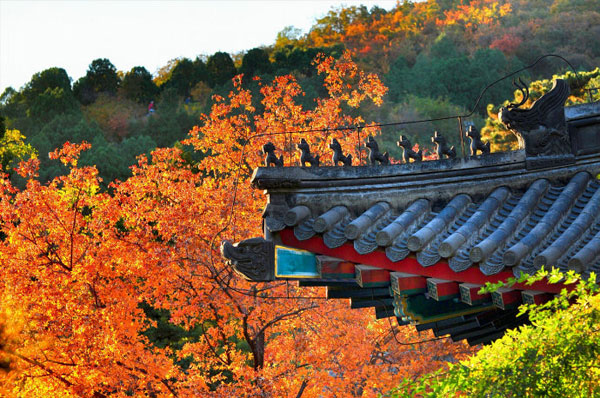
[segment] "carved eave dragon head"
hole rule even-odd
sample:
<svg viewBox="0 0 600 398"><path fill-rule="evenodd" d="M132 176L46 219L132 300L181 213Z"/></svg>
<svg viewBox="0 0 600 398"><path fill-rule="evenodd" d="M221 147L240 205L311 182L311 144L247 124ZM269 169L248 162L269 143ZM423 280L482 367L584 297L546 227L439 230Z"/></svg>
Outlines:
<svg viewBox="0 0 600 398"><path fill-rule="evenodd" d="M564 105L570 91L568 83L561 79L555 80L551 90L532 104L531 109L523 109L519 108L529 99L529 91L524 83L519 79L520 85L514 84L523 94L522 100L518 103L512 103L500 109L498 116L500 121L512 132L516 135L519 140L520 145L525 147L526 155L531 156L541 156L564 155L571 153L571 145L564 114Z"/></svg>
<svg viewBox="0 0 600 398"><path fill-rule="evenodd" d="M252 238L233 244L228 241L223 241L221 245L221 255L226 258L234 270L245 278L249 280L257 282L262 281L272 281L275 279L274 264L274 243L261 238Z"/></svg>

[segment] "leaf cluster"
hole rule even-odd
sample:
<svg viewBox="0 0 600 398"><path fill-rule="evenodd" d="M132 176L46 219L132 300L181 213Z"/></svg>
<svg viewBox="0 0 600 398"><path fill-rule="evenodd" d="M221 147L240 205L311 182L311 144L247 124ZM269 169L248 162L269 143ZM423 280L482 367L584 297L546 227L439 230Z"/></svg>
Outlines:
<svg viewBox="0 0 600 398"><path fill-rule="evenodd" d="M389 393L390 397L410 397L468 396L483 397L493 396L504 397L591 397L600 393L600 386L598 382L600 350L600 329L598 325L600 314L600 297L594 274L586 281L571 273L562 275L558 270L542 271L533 276L524 276L508 283L521 282L531 284L546 278L552 283L562 282L569 286L552 300L542 305L522 305L519 314L527 314L532 323L507 332L504 337L485 347L471 358L416 380L404 380L397 389ZM487 291L497 286L488 286Z"/></svg>

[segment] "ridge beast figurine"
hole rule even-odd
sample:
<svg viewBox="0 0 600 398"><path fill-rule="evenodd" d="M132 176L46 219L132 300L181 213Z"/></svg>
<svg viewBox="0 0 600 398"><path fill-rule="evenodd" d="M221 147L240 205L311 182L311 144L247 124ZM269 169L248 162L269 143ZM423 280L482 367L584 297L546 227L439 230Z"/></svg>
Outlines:
<svg viewBox="0 0 600 398"><path fill-rule="evenodd" d="M446 139L441 135L436 130L431 138L432 142L436 144L436 152L439 160L443 159L444 154L448 158L452 159L456 158L456 152L454 146L450 147L447 143Z"/></svg>
<svg viewBox="0 0 600 398"><path fill-rule="evenodd" d="M481 139L481 135L478 129L474 125L470 125L467 131L466 135L470 138L471 142L470 147L471 152L471 156L476 156L478 150L483 154L490 154L490 141L484 143Z"/></svg>
<svg viewBox="0 0 600 398"><path fill-rule="evenodd" d="M401 135L397 144L398 146L403 148L403 157L404 163L409 163L410 159L412 159L417 162L422 161L423 156L422 155L422 149L416 152L412 149L412 145L410 141L405 136Z"/></svg>
<svg viewBox="0 0 600 398"><path fill-rule="evenodd" d="M513 83L523 94L523 99L518 104L512 103L500 109L498 116L500 121L517 136L520 146L525 148L526 156L566 155L571 153L571 144L564 113L564 104L569 95L570 90L567 82L561 79L555 80L551 90L533 103L530 109L519 109L529 98L529 91L526 85L519 79L520 85Z"/></svg>
<svg viewBox="0 0 600 398"><path fill-rule="evenodd" d="M342 151L341 144L336 140L338 139L333 138L329 146L329 148L333 150L333 154L332 161L334 166L337 166L340 161L344 166L352 166L352 154L344 155Z"/></svg>
<svg viewBox="0 0 600 398"><path fill-rule="evenodd" d="M300 143L296 146L300 149L302 153L301 158L301 165L304 167L306 163L309 163L311 167L319 167L320 164L319 155L314 156L310 153L310 149L309 145L306 140L302 138Z"/></svg>
<svg viewBox="0 0 600 398"><path fill-rule="evenodd" d="M283 154L278 158L275 154L275 147L272 142L268 142L263 145L263 154L267 155L265 159L265 167L270 167L271 163L272 164L277 167L283 167L284 163L283 162Z"/></svg>
<svg viewBox="0 0 600 398"><path fill-rule="evenodd" d="M370 134L367 140L366 145L369 149L369 159L372 165L375 165L377 161L382 165L388 165L390 164L388 152L380 153L378 145L374 138Z"/></svg>

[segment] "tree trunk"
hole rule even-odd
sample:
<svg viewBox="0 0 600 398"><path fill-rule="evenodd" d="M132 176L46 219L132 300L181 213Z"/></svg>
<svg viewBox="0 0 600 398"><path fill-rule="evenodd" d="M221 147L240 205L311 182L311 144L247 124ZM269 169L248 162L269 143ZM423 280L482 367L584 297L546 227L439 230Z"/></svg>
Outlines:
<svg viewBox="0 0 600 398"><path fill-rule="evenodd" d="M257 370L262 368L264 364L264 354L265 344L264 335L264 331L261 331L254 339L253 343L251 346L253 357L254 365L254 369Z"/></svg>

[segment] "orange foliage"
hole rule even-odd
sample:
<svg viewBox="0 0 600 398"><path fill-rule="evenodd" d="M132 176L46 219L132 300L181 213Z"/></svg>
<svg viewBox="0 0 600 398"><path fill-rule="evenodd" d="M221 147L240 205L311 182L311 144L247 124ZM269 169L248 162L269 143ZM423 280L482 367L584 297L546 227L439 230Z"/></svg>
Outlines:
<svg viewBox="0 0 600 398"><path fill-rule="evenodd" d="M456 8L444 12L445 19L436 21L439 26L446 26L456 24L465 26L468 30L473 31L480 25L489 25L496 24L500 19L508 14L512 11L512 7L509 2L494 0L472 0L465 4L459 4Z"/></svg>
<svg viewBox="0 0 600 398"><path fill-rule="evenodd" d="M465 1L450 9L443 11L436 0L428 0L417 2L403 2L390 11L379 12L375 11L368 12L364 6L343 7L331 11L324 17L318 20L304 39L305 45L312 46L330 46L341 43L354 54L361 54L361 61L369 65L371 69L387 73L392 62L400 55L408 59L414 56L413 52L442 33L445 27L456 25L463 27L467 33L474 33L480 27L485 26L489 28L497 26L502 18L512 12L511 3L505 0L477 0Z"/></svg>
<svg viewBox="0 0 600 398"><path fill-rule="evenodd" d="M351 52L361 54L363 58L378 65L377 69L386 72L389 64L397 55L398 47L403 40L422 34L427 27L435 27L436 18L440 16L439 7L435 1L416 2L396 6L392 11L370 16L366 11L354 6L332 11L325 17L319 20L307 35L306 40L310 46L330 46L342 42Z"/></svg>
<svg viewBox="0 0 600 398"><path fill-rule="evenodd" d="M523 41L520 37L509 33L505 33L501 38L495 40L490 44L490 48L496 48L503 52L506 55L513 55L519 47Z"/></svg>
<svg viewBox="0 0 600 398"><path fill-rule="evenodd" d="M226 98L217 97L210 113L192 133L187 143L206 155L197 165L188 163L179 148L157 149L150 160L142 156L128 181L112 183L110 193L100 191L97 169L77 166L77 154L89 146L68 144L53 154L70 167L70 173L43 186L33 176L36 163L22 165L30 177L24 190L16 189L5 176L0 181L0 261L0 362L11 367L0 380L0 393L4 396L53 397L116 397L137 396L168 397L295 396L304 384L304 397L353 396L374 397L396 385L400 379L433 370L448 358L459 358L467 347L444 340L417 344L411 342L431 338L430 334L419 335L410 327L392 328L387 320L375 321L372 312L350 310L345 302L316 300L324 292L284 284L252 284L238 278L222 261L215 244L224 237L236 240L259 235L264 197L248 183L253 168L262 162L261 145L270 140L283 149L288 135L264 135L284 131L355 125L364 120L344 113L342 104L355 108L368 99L379 104L386 89L375 76L362 73L346 54L340 61L322 57L316 61L329 95L312 110L305 110L294 100L304 92L292 76L283 76L262 87L264 111L259 114L252 105L252 96L236 77L234 91ZM188 328L200 328L200 338L183 341L181 348L153 346L141 332L154 325L141 308L142 303L170 311L172 323ZM344 130L304 135L318 153L333 136L349 149ZM176 360L193 357L190 368L181 368ZM305 296L295 300L263 298L287 296Z"/></svg>
<svg viewBox="0 0 600 398"><path fill-rule="evenodd" d="M145 110L144 106L122 97L101 94L94 103L89 105L84 108L84 113L87 119L95 121L106 134L106 140L121 140L129 134L129 122L133 119L139 119L145 114Z"/></svg>

